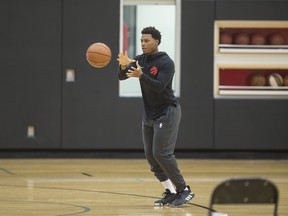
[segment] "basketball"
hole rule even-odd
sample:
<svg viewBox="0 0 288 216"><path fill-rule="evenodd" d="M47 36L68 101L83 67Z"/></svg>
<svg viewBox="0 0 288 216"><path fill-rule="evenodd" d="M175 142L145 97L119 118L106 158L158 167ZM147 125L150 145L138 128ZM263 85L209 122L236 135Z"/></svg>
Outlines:
<svg viewBox="0 0 288 216"><path fill-rule="evenodd" d="M283 35L282 34L274 33L268 36L270 37L268 38L270 46L271 45L284 45L285 43L285 39Z"/></svg>
<svg viewBox="0 0 288 216"><path fill-rule="evenodd" d="M266 84L266 79L264 75L260 74L254 74L250 77L249 84L251 86L265 86Z"/></svg>
<svg viewBox="0 0 288 216"><path fill-rule="evenodd" d="M254 33L256 34L252 34L251 37L251 44L254 45L265 45L266 43L266 39L264 35L259 33Z"/></svg>
<svg viewBox="0 0 288 216"><path fill-rule="evenodd" d="M221 32L220 35L220 44L232 44L233 41L232 36L230 33L225 32Z"/></svg>
<svg viewBox="0 0 288 216"><path fill-rule="evenodd" d="M274 73L270 74L268 78L268 82L270 86L282 86L283 84L283 79L281 75L277 73Z"/></svg>
<svg viewBox="0 0 288 216"><path fill-rule="evenodd" d="M108 65L111 59L111 51L109 47L107 45L103 43L98 42L89 46L86 53L86 58L89 64L94 67L97 68L102 68Z"/></svg>
<svg viewBox="0 0 288 216"><path fill-rule="evenodd" d="M249 34L242 32L238 33L237 32L234 36L234 43L240 45L249 45L250 43L250 39Z"/></svg>
<svg viewBox="0 0 288 216"><path fill-rule="evenodd" d="M283 79L283 84L284 86L288 86L288 75L285 75Z"/></svg>

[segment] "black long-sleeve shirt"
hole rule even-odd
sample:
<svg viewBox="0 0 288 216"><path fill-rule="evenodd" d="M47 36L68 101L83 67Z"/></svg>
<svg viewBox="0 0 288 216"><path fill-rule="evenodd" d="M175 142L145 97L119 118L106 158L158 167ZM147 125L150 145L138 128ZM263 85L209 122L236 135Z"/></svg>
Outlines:
<svg viewBox="0 0 288 216"><path fill-rule="evenodd" d="M175 68L173 60L168 56L166 52L159 52L153 55L144 55L146 54L139 55L134 58L139 64L142 68L143 73L140 79L139 78L146 117L146 118L151 119L156 119L162 115L166 107L172 104L177 105L178 103L177 98L176 98L172 89L172 84L173 76L175 72ZM121 68L119 65L118 72L118 76L119 80L123 80L128 78L126 74L131 67L132 66L136 67L136 63L129 64L125 70L121 70Z"/></svg>

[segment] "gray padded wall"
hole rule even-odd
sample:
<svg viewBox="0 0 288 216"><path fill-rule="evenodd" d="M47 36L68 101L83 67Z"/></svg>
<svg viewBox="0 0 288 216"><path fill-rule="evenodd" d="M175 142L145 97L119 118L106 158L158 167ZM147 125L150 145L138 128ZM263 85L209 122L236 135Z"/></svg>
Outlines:
<svg viewBox="0 0 288 216"><path fill-rule="evenodd" d="M176 148L191 149L212 149L214 135L213 126L213 52L214 6L214 1L208 1L182 0L182 10L181 41L181 96L180 100L182 107L182 120L179 135L179 140Z"/></svg>
<svg viewBox="0 0 288 216"><path fill-rule="evenodd" d="M250 150L271 150L288 149L288 145L285 136L287 132L288 128L287 124L288 120L287 110L288 110L288 99L261 99L253 98L251 99L229 99L225 100L219 99L215 100L215 149ZM288 1L286 0L263 1L259 0L248 1L242 0L216 0L216 20L288 20L288 15L287 11L288 7Z"/></svg>
<svg viewBox="0 0 288 216"><path fill-rule="evenodd" d="M60 148L60 139L61 83L61 1L57 0L27 0L23 1L17 0L0 0L0 24L1 28L0 41L0 76L0 148L19 148L23 149L36 148ZM27 138L27 127L32 125L35 129L35 138Z"/></svg>
<svg viewBox="0 0 288 216"><path fill-rule="evenodd" d="M138 148L142 149L141 134L141 122L142 106L141 99L135 99L119 98L119 84L116 71L118 66L117 55L119 51L119 28L120 6L118 1L112 0L99 1L91 0L64 0L63 11L63 21L64 25L63 40L63 78L67 68L73 68L76 72L76 82L67 82L63 81L63 102L62 115L63 127L62 148L67 149L123 149ZM112 57L111 61L107 67L99 69L91 67L86 60L86 51L89 45L96 42L102 42L108 44L112 52Z"/></svg>

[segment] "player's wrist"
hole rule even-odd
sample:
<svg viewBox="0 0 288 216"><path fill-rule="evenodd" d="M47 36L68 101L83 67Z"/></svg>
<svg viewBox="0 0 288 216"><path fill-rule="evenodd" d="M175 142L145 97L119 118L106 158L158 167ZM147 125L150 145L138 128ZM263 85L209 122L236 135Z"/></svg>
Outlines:
<svg viewBox="0 0 288 216"><path fill-rule="evenodd" d="M120 64L121 69L124 70L127 68L127 65L122 65Z"/></svg>

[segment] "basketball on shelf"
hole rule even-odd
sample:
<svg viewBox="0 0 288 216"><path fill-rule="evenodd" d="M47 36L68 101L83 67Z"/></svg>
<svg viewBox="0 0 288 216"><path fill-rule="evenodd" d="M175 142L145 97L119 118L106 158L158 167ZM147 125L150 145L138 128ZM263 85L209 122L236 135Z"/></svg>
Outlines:
<svg viewBox="0 0 288 216"><path fill-rule="evenodd" d="M111 52L110 48L104 43L98 42L89 46L86 53L86 58L89 64L94 67L97 68L102 68L108 65L111 59Z"/></svg>
<svg viewBox="0 0 288 216"><path fill-rule="evenodd" d="M283 79L281 75L277 73L273 73L269 75L268 78L268 82L270 86L282 86L283 84Z"/></svg>
<svg viewBox="0 0 288 216"><path fill-rule="evenodd" d="M283 80L283 84L284 86L288 86L288 74L284 76Z"/></svg>
<svg viewBox="0 0 288 216"><path fill-rule="evenodd" d="M251 40L251 45L265 45L266 43L266 38L263 34L257 33L253 34L251 36L250 42Z"/></svg>
<svg viewBox="0 0 288 216"><path fill-rule="evenodd" d="M268 39L269 45L284 45L285 43L285 39L283 35L278 33L274 33L270 35L269 35Z"/></svg>
<svg viewBox="0 0 288 216"><path fill-rule="evenodd" d="M262 74L254 74L250 77L249 84L251 86L265 86L266 84L266 79L264 75Z"/></svg>
<svg viewBox="0 0 288 216"><path fill-rule="evenodd" d="M240 32L241 33L236 33L234 36L234 43L240 45L249 45L250 43L250 38L248 33Z"/></svg>
<svg viewBox="0 0 288 216"><path fill-rule="evenodd" d="M220 35L220 44L232 44L233 40L232 35L231 33L223 32L221 32Z"/></svg>

